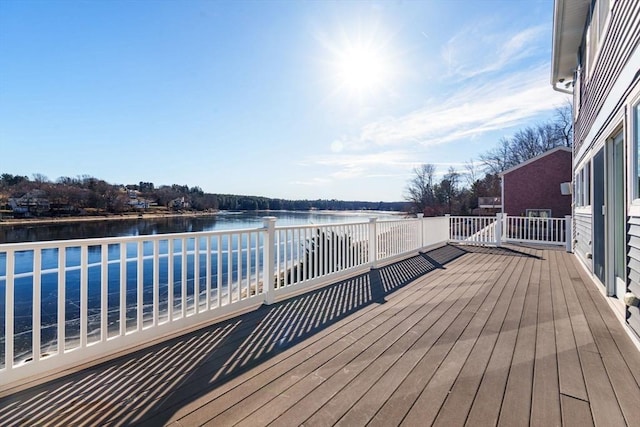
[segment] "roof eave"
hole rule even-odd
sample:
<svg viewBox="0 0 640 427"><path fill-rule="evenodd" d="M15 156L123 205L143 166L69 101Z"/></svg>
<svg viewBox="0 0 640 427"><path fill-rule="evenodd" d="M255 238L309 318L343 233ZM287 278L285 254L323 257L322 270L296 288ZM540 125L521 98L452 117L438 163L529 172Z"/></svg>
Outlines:
<svg viewBox="0 0 640 427"><path fill-rule="evenodd" d="M561 80L572 80L576 64L576 56L581 43L587 17L589 12L590 4L590 0L555 0L554 5L553 32L551 73L551 83L554 87Z"/></svg>
<svg viewBox="0 0 640 427"><path fill-rule="evenodd" d="M558 146L527 160L499 173L499 176L503 177L503 176L532 163L533 163L558 151L564 151L572 153L572 148L564 146Z"/></svg>

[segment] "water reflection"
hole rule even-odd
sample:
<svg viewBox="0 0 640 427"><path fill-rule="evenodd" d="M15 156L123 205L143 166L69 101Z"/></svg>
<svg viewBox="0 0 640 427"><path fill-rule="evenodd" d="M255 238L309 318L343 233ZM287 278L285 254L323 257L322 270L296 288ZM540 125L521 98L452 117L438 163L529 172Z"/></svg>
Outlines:
<svg viewBox="0 0 640 427"><path fill-rule="evenodd" d="M258 211L254 212L220 213L216 215L200 216L183 216L147 219L138 218L132 219L110 219L74 222L39 224L0 224L0 243L11 243L35 241L45 241L113 237L207 231L229 229L239 229L261 227L264 216L274 216L278 218L276 225L320 224L336 222L360 222L365 221L370 217L388 218L396 215L392 213L368 212L270 212Z"/></svg>

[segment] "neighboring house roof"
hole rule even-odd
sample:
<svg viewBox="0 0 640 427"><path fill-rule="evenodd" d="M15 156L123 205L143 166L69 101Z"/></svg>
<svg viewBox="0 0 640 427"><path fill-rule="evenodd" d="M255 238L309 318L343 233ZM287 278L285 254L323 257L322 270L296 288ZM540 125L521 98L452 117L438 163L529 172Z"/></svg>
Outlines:
<svg viewBox="0 0 640 427"><path fill-rule="evenodd" d="M555 0L553 27L553 32L551 78L551 84L554 85L562 80L567 80L572 81L577 62L576 53L579 49L581 43L586 21L590 8L591 0Z"/></svg>
<svg viewBox="0 0 640 427"><path fill-rule="evenodd" d="M509 173L527 165L537 161L556 152L561 151L565 151L571 153L572 149L568 147L558 146L539 155L523 162L515 166L500 173L499 176L503 176Z"/></svg>

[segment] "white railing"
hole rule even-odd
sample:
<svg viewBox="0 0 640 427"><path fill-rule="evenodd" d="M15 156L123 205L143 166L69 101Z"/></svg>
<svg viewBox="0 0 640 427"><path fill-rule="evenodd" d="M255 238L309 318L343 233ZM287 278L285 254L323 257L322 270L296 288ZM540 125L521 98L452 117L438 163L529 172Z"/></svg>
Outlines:
<svg viewBox="0 0 640 427"><path fill-rule="evenodd" d="M338 277L346 275L352 275L357 271L370 268L369 239L370 223L350 223L344 224L292 226L274 228L275 243L274 252L275 261L273 274L265 273L270 277L274 277L273 294L276 299L307 289L312 286L334 280Z"/></svg>
<svg viewBox="0 0 640 427"><path fill-rule="evenodd" d="M454 216L449 216L449 237L450 241L468 244L477 244L496 245L500 244L500 239L501 235L500 228L500 214L496 216L488 217Z"/></svg>
<svg viewBox="0 0 640 427"><path fill-rule="evenodd" d="M503 222L503 240L513 242L520 242L558 245L562 246L567 244L567 250L571 251L569 246L571 239L571 217L559 218L514 217L505 215Z"/></svg>
<svg viewBox="0 0 640 427"><path fill-rule="evenodd" d="M0 245L0 285L4 307L0 352L0 387L19 379L110 354L205 321L260 302L256 291L260 286L264 239L261 230L239 230L235 231L144 236Z"/></svg>
<svg viewBox="0 0 640 427"><path fill-rule="evenodd" d="M421 249L447 244L447 218L432 218L338 224L275 227L275 218L265 218L263 227L255 229L11 244L0 245L0 301L4 302L0 325L0 395L12 387L88 362L105 359L117 353L152 343L256 306L285 298L315 287L322 286L416 253Z"/></svg>
<svg viewBox="0 0 640 427"><path fill-rule="evenodd" d="M502 242L525 243L566 246L567 251L571 252L571 215L564 218L549 218L515 217L498 214L491 217L449 217L449 241L466 244L495 245L499 246Z"/></svg>

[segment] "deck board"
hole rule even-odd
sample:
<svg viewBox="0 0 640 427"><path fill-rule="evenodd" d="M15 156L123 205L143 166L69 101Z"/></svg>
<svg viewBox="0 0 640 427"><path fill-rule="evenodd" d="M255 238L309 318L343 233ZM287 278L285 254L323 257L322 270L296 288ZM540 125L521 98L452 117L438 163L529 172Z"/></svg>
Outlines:
<svg viewBox="0 0 640 427"><path fill-rule="evenodd" d="M528 284L530 280L533 268L533 259L529 259L524 266L518 286L518 294L514 299L510 308L509 313L497 338L496 344L483 375L471 405L470 411L466 419L466 425L480 426L484 425L493 426L497 423L509 373L514 354L519 329L526 305L526 299L528 291Z"/></svg>
<svg viewBox="0 0 640 427"><path fill-rule="evenodd" d="M467 361L482 332L487 328L494 331L498 322L502 322L507 306L510 301L517 280L510 280L515 270L511 269L504 269L503 273L492 288L490 294L445 359L440 365L402 422L403 425L430 425L435 419L444 401L448 396L455 380Z"/></svg>
<svg viewBox="0 0 640 427"><path fill-rule="evenodd" d="M442 332L469 303L478 291L477 287L468 287L471 292L466 292L460 297L455 297L453 305L436 318L423 323L414 328L405 335L407 344L398 342L397 348L390 348L384 358L379 359L384 363L375 363L368 367L357 379L342 390L308 420L309 424L326 423L333 424L340 419L340 424L347 425L360 424L366 421L363 417L364 413L357 409L351 411L349 417L342 418L358 400L365 405L369 405L370 401L359 399L393 366L387 362L397 363L406 369L407 365L406 357L401 363L398 359L415 347L416 353L423 353ZM464 280L484 281L486 276L494 273L494 266L490 265L486 269L472 271L473 277L468 277ZM432 331L430 327L437 322L440 327Z"/></svg>
<svg viewBox="0 0 640 427"><path fill-rule="evenodd" d="M392 394L376 413L370 424L374 426L395 425L400 423L417 398L424 386L434 374L444 359L458 340L464 331L487 298L492 288L488 286L482 286L481 290L465 309L456 318L439 337L433 346L424 349L425 353L419 362L402 381ZM498 278L501 273L497 272L495 277ZM485 281L484 285L491 284Z"/></svg>
<svg viewBox="0 0 640 427"><path fill-rule="evenodd" d="M571 279L562 258L555 252L550 252L551 274L556 276L559 280L556 286L552 286L553 313L556 332L556 348L558 363L559 389L560 394L585 401L588 399L573 328L571 322L564 289L571 286Z"/></svg>
<svg viewBox="0 0 640 427"><path fill-rule="evenodd" d="M529 282L534 286L529 286L525 298L525 306L518 330L515 348L509 372L503 401L501 405L498 425L505 426L528 425L530 420L533 383L534 362L533 355L535 355L539 296L539 286L535 286L540 280L540 271L541 263L537 263L533 266Z"/></svg>
<svg viewBox="0 0 640 427"><path fill-rule="evenodd" d="M435 251L269 306L82 371L0 399L0 424L151 425L369 425L373 426L404 425L633 425L640 417L640 355L601 294L572 255L552 248L516 246L501 248L446 246Z"/></svg>
<svg viewBox="0 0 640 427"><path fill-rule="evenodd" d="M471 314L478 309L470 301L466 301L462 310L450 310L430 329L420 339L412 348L408 350L396 364L381 376L347 413L340 419L338 424L347 426L352 425L361 425L368 422L374 417L378 410L391 396L401 383L415 368L428 351L447 330L447 328L453 328L456 322L461 325L467 324ZM484 282L491 279L495 274L478 279ZM480 302L480 294L475 294L473 300ZM495 268L495 263L487 266L489 270ZM462 328L458 330L462 333Z"/></svg>
<svg viewBox="0 0 640 427"><path fill-rule="evenodd" d="M549 254L545 254L546 262L541 263L540 281L535 358L534 367L533 390L531 413L531 424L549 426L560 425L560 403L558 371L558 364L556 348L555 331L551 285Z"/></svg>
<svg viewBox="0 0 640 427"><path fill-rule="evenodd" d="M505 332L514 331L513 325L515 320L520 318L529 277L527 273L528 266L533 263L528 259L523 267L514 270L509 279L509 283L514 283L513 289L505 288L504 303L498 304L492 313L492 317L481 333L463 368L456 379L435 421L435 425L463 425L467 419L468 414L476 396L481 382L487 370L487 366L494 351L499 337ZM512 354L512 349L503 349L499 350ZM498 390L489 390L488 393L496 393ZM504 307L504 310L497 310L498 307Z"/></svg>

